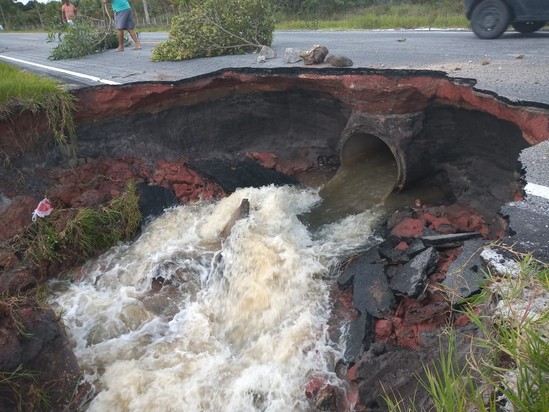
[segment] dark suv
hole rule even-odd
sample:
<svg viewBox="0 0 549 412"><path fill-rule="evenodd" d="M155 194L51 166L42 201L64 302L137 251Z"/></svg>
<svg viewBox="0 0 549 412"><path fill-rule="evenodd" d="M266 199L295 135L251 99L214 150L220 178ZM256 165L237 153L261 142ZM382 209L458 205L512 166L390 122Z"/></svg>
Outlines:
<svg viewBox="0 0 549 412"><path fill-rule="evenodd" d="M465 10L466 17L470 20L473 32L480 38L485 39L492 39L501 36L506 30L509 24L516 30L522 33L532 33L544 27L549 18L549 0L464 0Z"/></svg>

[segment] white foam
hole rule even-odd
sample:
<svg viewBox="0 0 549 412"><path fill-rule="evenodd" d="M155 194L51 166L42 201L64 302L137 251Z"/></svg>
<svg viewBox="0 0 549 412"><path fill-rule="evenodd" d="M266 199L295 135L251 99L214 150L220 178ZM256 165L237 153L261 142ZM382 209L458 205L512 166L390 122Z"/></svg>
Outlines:
<svg viewBox="0 0 549 412"><path fill-rule="evenodd" d="M339 384L334 372L334 363L341 355L341 348L335 348L327 337L327 322L330 315L327 277L333 257L366 243L374 215L363 215L348 219L314 240L297 216L319 201L316 191L289 187L271 188L243 189L217 203L180 207L167 213L152 223L134 244L119 247L86 266L86 277L55 297L56 303L65 309L65 322L81 366L99 392L88 408L92 411L118 410L175 411L211 410L270 411L304 410L308 407L303 388L311 374L322 376L326 381ZM250 199L250 216L236 222L227 239L219 239L218 234L243 198ZM150 282L158 273L175 284L155 293L150 290ZM156 298L173 312L169 315L159 310ZM194 282L202 286L198 291L188 286ZM322 246L330 244L329 252Z"/></svg>

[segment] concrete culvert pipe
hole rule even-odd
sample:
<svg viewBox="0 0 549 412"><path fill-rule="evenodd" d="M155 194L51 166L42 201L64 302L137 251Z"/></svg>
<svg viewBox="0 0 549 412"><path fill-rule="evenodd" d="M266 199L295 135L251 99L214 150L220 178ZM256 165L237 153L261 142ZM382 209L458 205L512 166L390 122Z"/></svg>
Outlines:
<svg viewBox="0 0 549 412"><path fill-rule="evenodd" d="M398 191L403 188L405 180L405 166L402 157L397 149L392 147L381 138L373 134L357 131L359 132L350 133L343 137L340 147L340 157L341 165L347 167L362 164L361 167L372 168L372 173L378 173L387 176L394 176L394 182L393 191Z"/></svg>

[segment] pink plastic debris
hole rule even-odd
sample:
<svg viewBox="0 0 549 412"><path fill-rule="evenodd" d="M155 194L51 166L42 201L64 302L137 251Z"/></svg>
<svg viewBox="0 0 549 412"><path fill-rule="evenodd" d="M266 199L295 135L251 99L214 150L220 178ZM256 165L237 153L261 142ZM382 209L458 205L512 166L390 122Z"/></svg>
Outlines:
<svg viewBox="0 0 549 412"><path fill-rule="evenodd" d="M50 201L46 198L44 198L44 199L40 201L37 207L34 211L32 217L32 221L36 221L37 217L43 217L41 218L48 216L53 210L53 208Z"/></svg>

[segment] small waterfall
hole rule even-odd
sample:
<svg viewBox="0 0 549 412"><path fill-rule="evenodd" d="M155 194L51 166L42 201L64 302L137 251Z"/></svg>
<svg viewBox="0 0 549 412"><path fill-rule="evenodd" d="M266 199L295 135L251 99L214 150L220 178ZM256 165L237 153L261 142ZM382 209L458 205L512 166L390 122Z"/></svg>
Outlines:
<svg viewBox="0 0 549 412"><path fill-rule="evenodd" d="M152 222L134 243L119 245L74 273L74 282L56 282L53 303L62 314L76 355L88 381L95 387L96 395L88 407L89 411L270 411L306 410L310 408L303 390L309 378L320 376L330 384L341 385L333 368L345 349L328 338L327 325L331 309L328 294L338 259L365 248L374 241L370 235L382 212L374 208L325 225L313 235L299 218L321 202L317 189L270 187L241 189L216 203L200 203L174 208ZM227 239L219 236L231 215L245 197L251 203L249 216L236 222Z"/></svg>

